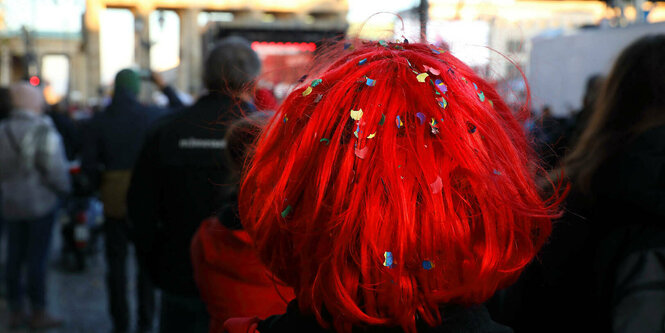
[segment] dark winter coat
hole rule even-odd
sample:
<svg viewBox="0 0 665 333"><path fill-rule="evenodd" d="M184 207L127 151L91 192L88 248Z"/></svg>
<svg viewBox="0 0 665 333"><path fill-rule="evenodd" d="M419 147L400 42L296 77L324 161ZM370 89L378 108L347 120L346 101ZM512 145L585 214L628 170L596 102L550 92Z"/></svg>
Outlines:
<svg viewBox="0 0 665 333"><path fill-rule="evenodd" d="M494 318L513 327L516 332L662 332L665 324L665 127L659 127L642 134L619 153L608 159L598 170L592 179L590 194L584 194L574 188L568 197L565 216L555 223L550 242L543 249L538 259L528 267L517 284L498 294L489 307Z"/></svg>
<svg viewBox="0 0 665 333"><path fill-rule="evenodd" d="M228 125L243 113L253 111L253 106L246 103L237 102L226 96L215 94L209 94L201 98L193 105L160 121L151 131L144 145L133 174L128 197L128 213L133 226L135 240L139 258L144 261L156 286L172 293L187 296L197 296L198 292L194 281L190 253L190 242L195 232L203 220L211 216L222 206L221 191L228 172L225 166L224 151L226 143L223 139Z"/></svg>
<svg viewBox="0 0 665 333"><path fill-rule="evenodd" d="M139 102L133 94L121 90L116 92L110 105L102 112L98 114L90 121L85 130L84 143L82 154L82 169L97 181L101 170L130 170L136 162L146 134L151 125L159 118L167 114L169 110L160 107L144 105ZM184 106L171 87L167 87L164 91L169 100L169 108L178 109Z"/></svg>

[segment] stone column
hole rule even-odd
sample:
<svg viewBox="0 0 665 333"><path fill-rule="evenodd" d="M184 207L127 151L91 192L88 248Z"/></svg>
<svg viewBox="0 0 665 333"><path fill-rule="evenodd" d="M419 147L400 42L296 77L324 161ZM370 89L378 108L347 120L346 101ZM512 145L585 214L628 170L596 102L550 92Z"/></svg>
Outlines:
<svg viewBox="0 0 665 333"><path fill-rule="evenodd" d="M11 81L11 60L10 51L7 40L0 39L0 86L6 87L10 85Z"/></svg>
<svg viewBox="0 0 665 333"><path fill-rule="evenodd" d="M86 10L84 14L85 43L86 67L87 72L86 77L86 83L82 92L84 100L91 102L97 102L98 92L101 84L100 43L100 15L104 7L103 3L99 0L86 0Z"/></svg>
<svg viewBox="0 0 665 333"><path fill-rule="evenodd" d="M135 61L140 71L150 71L150 51L152 44L150 37L150 14L153 10L150 1L137 1L137 7L133 9L133 12L135 20ZM141 90L139 99L145 102L151 101L152 93L154 90L152 85L148 80L141 83Z"/></svg>
<svg viewBox="0 0 665 333"><path fill-rule="evenodd" d="M202 64L203 60L201 35L199 31L198 22L198 16L201 11L197 8L180 9L178 13L180 20L180 64L178 68L178 73L177 84L179 89L195 96L200 93L202 88L201 79Z"/></svg>

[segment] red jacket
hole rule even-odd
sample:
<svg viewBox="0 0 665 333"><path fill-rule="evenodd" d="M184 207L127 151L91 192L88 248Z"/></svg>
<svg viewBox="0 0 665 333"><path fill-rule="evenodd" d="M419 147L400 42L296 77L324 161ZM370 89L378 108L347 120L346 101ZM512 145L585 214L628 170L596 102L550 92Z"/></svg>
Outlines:
<svg viewBox="0 0 665 333"><path fill-rule="evenodd" d="M271 279L268 271L260 261L253 247L249 236L244 230L231 230L223 226L216 217L212 217L202 222L192 240L191 251L195 280L200 292L201 297L206 304L211 318L210 333L223 332L223 324L227 319L237 317L254 317L265 318L271 315L284 313L288 302L294 298L292 289L278 284Z"/></svg>

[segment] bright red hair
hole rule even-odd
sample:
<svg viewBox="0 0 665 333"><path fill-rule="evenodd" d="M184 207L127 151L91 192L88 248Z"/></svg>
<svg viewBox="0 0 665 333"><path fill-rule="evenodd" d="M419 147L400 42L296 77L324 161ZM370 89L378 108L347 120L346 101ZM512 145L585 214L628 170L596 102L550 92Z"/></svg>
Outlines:
<svg viewBox="0 0 665 333"><path fill-rule="evenodd" d="M353 325L401 325L405 331L415 331L417 315L432 327L441 322L441 304L478 304L489 298L497 289L513 282L551 233L552 208L543 201L534 182L537 164L521 127L495 89L450 53L425 44L357 42L345 51L339 45L331 65L306 80L286 98L259 141L243 178L239 200L241 220L256 242L261 258L277 277L294 288L301 310L314 315L324 327L331 324L339 331L350 331Z"/></svg>

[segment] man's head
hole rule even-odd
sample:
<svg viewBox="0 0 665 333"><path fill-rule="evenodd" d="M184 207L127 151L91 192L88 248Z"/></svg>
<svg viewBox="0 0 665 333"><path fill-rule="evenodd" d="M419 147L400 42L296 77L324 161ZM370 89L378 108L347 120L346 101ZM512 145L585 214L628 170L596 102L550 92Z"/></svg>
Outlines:
<svg viewBox="0 0 665 333"><path fill-rule="evenodd" d="M140 88L140 78L137 72L133 70L129 69L124 69L116 74L114 86L114 92L124 91L133 95L134 96L138 95Z"/></svg>
<svg viewBox="0 0 665 333"><path fill-rule="evenodd" d="M12 104L14 109L30 111L39 114L43 113L44 99L40 90L24 81L13 84L10 88L10 93Z"/></svg>
<svg viewBox="0 0 665 333"><path fill-rule="evenodd" d="M248 41L240 37L232 36L222 40L212 48L205 61L203 76L203 80L207 89L211 91L222 91L228 93L235 94L240 92L251 84L260 73L261 64L257 54L252 49Z"/></svg>

